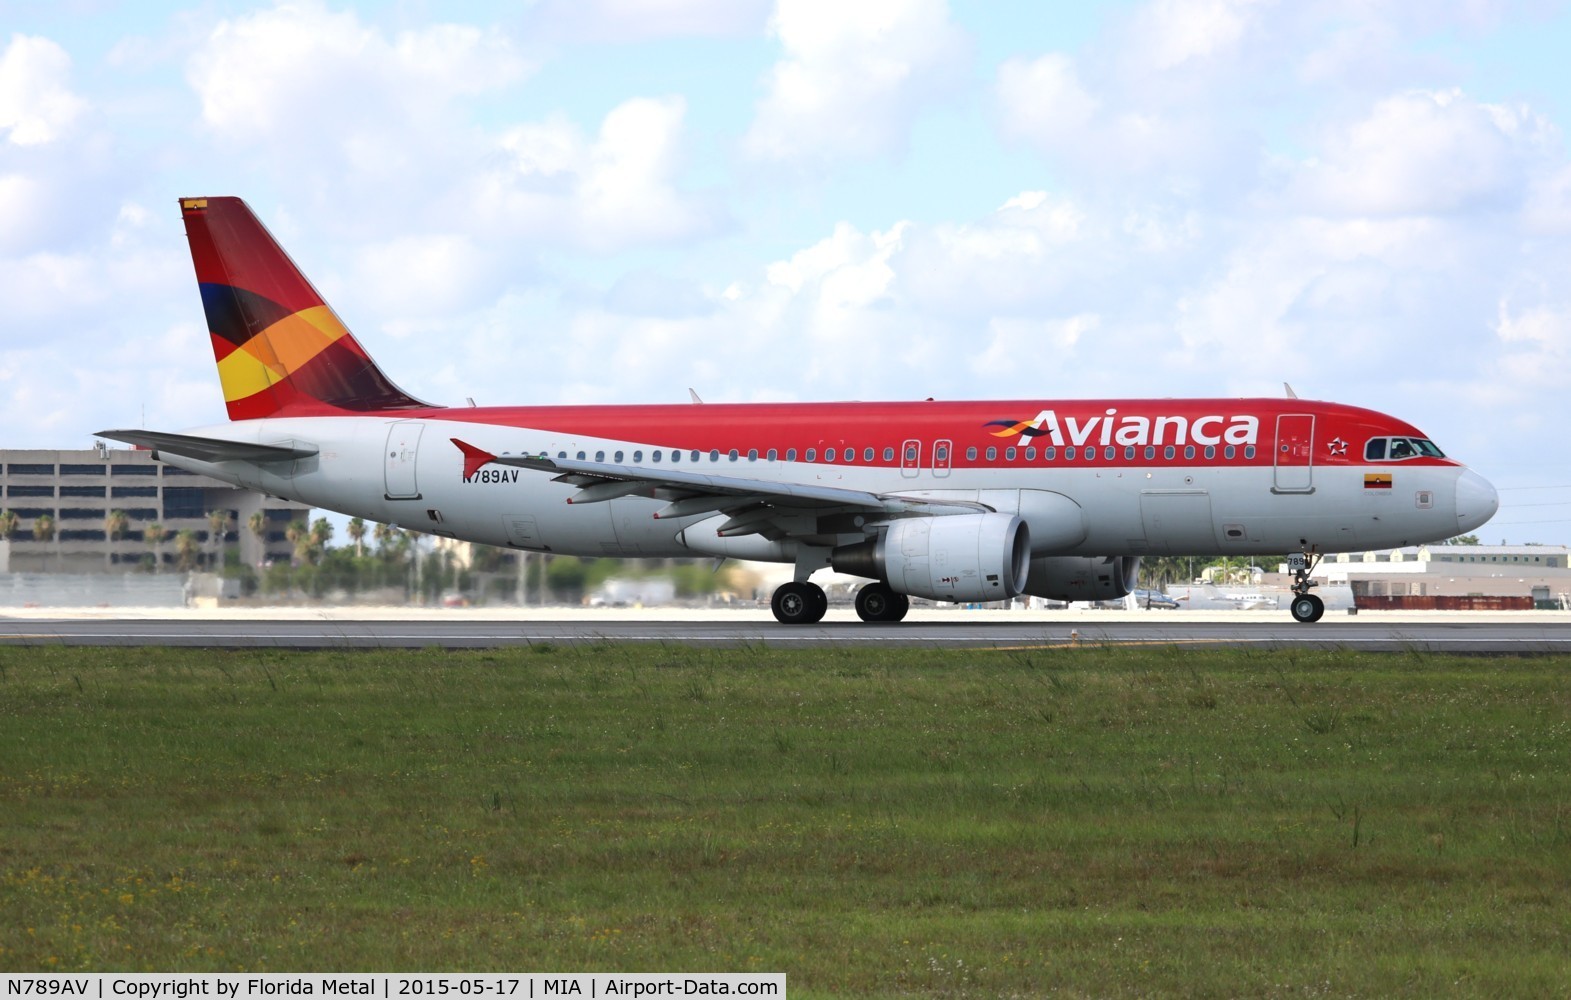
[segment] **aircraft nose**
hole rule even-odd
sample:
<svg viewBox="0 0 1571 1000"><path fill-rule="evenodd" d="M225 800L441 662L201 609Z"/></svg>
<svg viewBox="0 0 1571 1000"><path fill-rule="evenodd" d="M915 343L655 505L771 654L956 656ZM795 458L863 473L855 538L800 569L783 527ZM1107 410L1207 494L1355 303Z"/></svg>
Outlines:
<svg viewBox="0 0 1571 1000"><path fill-rule="evenodd" d="M1483 525L1497 512L1499 504L1498 493L1491 483L1471 470L1465 470L1458 479L1456 485L1456 509L1459 533L1465 534Z"/></svg>

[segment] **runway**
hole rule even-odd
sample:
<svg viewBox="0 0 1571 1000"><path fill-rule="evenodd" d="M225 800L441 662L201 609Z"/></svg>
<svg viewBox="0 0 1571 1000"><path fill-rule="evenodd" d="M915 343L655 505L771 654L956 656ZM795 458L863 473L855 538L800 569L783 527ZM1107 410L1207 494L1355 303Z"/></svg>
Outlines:
<svg viewBox="0 0 1571 1000"><path fill-rule="evenodd" d="M954 613L927 614L897 625L868 625L846 615L812 626L784 626L756 613L724 613L679 617L652 614L647 617L581 615L557 618L489 617L482 614L360 615L348 611L286 618L191 615L176 617L52 617L45 614L0 618L0 646L156 646L213 648L370 649L418 648L475 649L523 646L642 643L697 646L862 647L869 645L955 649L1053 649L1089 645L1255 646L1265 648L1342 648L1362 650L1528 655L1571 652L1571 618L1566 615L1394 617L1366 616L1301 625L1272 614L1267 621L1241 613L1203 618L1185 613L1138 617L1095 614L1075 618Z"/></svg>

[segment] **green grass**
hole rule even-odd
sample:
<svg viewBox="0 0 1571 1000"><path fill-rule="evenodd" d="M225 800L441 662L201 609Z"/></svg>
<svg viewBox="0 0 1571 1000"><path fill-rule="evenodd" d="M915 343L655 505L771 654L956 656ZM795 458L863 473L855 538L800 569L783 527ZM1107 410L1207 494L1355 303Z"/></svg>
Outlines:
<svg viewBox="0 0 1571 1000"><path fill-rule="evenodd" d="M466 653L0 649L0 970L255 970L786 971L794 995L1560 995L1571 991L1571 660L1124 648L999 652L707 650L607 646Z"/></svg>

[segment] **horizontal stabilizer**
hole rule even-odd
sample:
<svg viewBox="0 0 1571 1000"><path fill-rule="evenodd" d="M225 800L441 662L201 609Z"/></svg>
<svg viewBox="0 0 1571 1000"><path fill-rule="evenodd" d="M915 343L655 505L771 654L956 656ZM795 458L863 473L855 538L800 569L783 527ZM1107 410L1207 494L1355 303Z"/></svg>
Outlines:
<svg viewBox="0 0 1571 1000"><path fill-rule="evenodd" d="M123 429L99 431L96 436L204 462L240 461L258 464L291 461L316 455L318 450L317 446L300 444L272 445L152 431Z"/></svg>

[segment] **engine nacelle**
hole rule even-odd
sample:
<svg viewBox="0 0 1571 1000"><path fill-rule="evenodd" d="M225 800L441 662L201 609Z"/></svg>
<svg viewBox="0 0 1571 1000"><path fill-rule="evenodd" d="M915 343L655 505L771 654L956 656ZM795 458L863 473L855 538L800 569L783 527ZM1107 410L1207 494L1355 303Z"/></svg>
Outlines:
<svg viewBox="0 0 1571 1000"><path fill-rule="evenodd" d="M1022 519L1001 512L914 517L895 520L875 539L834 549L830 561L835 571L882 580L899 593L950 602L1005 601L1023 592L1030 565L1030 533Z"/></svg>
<svg viewBox="0 0 1571 1000"><path fill-rule="evenodd" d="M1091 557L1055 556L1037 558L1030 561L1029 575L1024 592L1030 595L1060 601L1096 601L1122 598L1135 589L1140 561L1139 556Z"/></svg>

